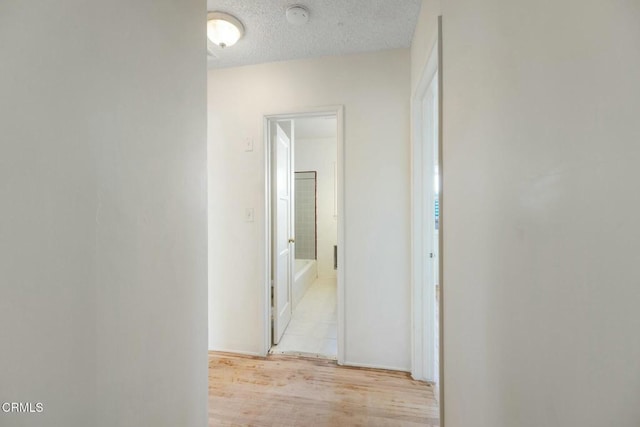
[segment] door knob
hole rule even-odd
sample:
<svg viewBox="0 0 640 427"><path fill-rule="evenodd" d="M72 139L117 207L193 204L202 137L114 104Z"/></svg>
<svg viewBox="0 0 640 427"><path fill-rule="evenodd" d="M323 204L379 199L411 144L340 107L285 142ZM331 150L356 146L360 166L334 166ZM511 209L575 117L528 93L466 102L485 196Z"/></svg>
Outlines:
<svg viewBox="0 0 640 427"><path fill-rule="evenodd" d="M295 241L295 239L291 238L287 241L290 243L294 243Z"/></svg>

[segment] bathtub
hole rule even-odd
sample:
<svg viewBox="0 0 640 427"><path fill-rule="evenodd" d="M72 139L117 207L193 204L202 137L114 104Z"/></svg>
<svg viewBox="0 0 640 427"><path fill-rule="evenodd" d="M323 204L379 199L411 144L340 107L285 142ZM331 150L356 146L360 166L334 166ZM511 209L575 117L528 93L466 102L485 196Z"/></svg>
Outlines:
<svg viewBox="0 0 640 427"><path fill-rule="evenodd" d="M293 307L294 309L302 298L309 287L317 278L317 264L316 260L304 259L295 259L295 275L293 287Z"/></svg>

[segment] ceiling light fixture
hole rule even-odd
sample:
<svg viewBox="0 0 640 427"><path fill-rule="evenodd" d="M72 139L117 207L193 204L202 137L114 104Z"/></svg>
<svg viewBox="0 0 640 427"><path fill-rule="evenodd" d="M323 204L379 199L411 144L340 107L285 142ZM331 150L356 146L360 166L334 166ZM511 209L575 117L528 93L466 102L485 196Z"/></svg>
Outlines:
<svg viewBox="0 0 640 427"><path fill-rule="evenodd" d="M238 19L231 15L221 12L210 12L207 17L207 36L210 41L221 48L232 46L244 35L244 26Z"/></svg>

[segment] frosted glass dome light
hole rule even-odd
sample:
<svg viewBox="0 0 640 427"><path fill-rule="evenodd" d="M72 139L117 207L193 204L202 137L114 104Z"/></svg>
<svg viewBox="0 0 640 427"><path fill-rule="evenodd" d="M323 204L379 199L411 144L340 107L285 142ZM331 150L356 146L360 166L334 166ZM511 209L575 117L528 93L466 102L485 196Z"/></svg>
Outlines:
<svg viewBox="0 0 640 427"><path fill-rule="evenodd" d="M223 48L234 45L244 35L244 28L241 22L236 18L228 14L220 12L213 12L208 14L207 29L207 37L214 44Z"/></svg>

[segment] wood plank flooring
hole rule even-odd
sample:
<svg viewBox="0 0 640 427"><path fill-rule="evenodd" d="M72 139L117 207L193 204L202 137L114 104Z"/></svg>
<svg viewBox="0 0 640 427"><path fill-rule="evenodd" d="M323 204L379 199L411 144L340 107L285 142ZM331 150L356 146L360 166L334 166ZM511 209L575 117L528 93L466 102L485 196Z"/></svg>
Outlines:
<svg viewBox="0 0 640 427"><path fill-rule="evenodd" d="M438 408L431 385L412 380L407 373L369 369L340 367L334 361L281 355L272 355L265 359L261 358L209 352L209 427L226 426L311 426L315 427L332 426L346 427L355 426L439 426Z"/></svg>

